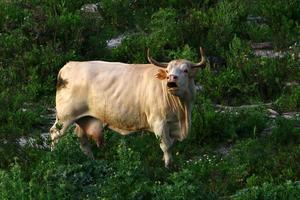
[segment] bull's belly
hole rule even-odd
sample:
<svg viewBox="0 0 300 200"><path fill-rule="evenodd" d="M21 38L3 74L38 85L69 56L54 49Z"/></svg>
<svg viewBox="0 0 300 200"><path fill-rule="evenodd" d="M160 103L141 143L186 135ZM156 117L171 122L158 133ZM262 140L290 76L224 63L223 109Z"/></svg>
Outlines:
<svg viewBox="0 0 300 200"><path fill-rule="evenodd" d="M122 112L108 112L108 110L107 110L100 109L95 112L92 115L100 120L104 123L107 124L108 128L120 133L120 134L125 135L139 131L144 130L149 130L149 125L146 119L146 116L136 111L136 112L132 111Z"/></svg>

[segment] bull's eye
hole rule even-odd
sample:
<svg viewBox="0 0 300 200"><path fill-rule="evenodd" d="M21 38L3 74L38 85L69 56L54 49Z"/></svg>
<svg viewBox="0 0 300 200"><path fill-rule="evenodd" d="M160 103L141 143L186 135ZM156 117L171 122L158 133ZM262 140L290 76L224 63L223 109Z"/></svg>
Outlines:
<svg viewBox="0 0 300 200"><path fill-rule="evenodd" d="M167 74L168 72L168 70L164 70L166 71Z"/></svg>
<svg viewBox="0 0 300 200"><path fill-rule="evenodd" d="M184 73L188 73L188 70L186 69L185 68Z"/></svg>

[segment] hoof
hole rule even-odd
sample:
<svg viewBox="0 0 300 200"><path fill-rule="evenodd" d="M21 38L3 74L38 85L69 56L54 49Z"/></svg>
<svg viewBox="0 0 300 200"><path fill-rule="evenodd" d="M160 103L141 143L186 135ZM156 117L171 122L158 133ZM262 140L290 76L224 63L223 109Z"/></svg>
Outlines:
<svg viewBox="0 0 300 200"><path fill-rule="evenodd" d="M97 140L96 144L98 148L102 148L106 146L105 142L102 140L98 141Z"/></svg>
<svg viewBox="0 0 300 200"><path fill-rule="evenodd" d="M174 166L173 165L171 161L167 162L165 160L165 168L170 169Z"/></svg>

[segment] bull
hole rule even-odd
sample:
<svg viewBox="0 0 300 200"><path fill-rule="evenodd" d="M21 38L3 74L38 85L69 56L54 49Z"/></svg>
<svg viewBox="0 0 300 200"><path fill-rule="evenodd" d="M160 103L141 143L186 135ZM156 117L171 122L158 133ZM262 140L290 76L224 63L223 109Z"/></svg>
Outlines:
<svg viewBox="0 0 300 200"><path fill-rule="evenodd" d="M195 86L194 79L197 69L205 67L205 59L202 48L200 47L201 62L197 63L182 59L178 60L173 60L168 63L161 63L152 58L148 49L147 57L150 64L128 64L116 62L95 61L77 62L69 62L60 69L57 80L56 105L56 120L50 131L52 142L51 146L53 147L71 124L76 123L75 131L79 139L81 148L86 155L93 158L88 139L90 136L99 147L103 142L103 128L104 126L123 135L144 130L154 133L160 140L160 147L163 152L164 165L168 168L172 160L170 149L175 140L181 141L187 137L191 124L191 112L195 98Z"/></svg>

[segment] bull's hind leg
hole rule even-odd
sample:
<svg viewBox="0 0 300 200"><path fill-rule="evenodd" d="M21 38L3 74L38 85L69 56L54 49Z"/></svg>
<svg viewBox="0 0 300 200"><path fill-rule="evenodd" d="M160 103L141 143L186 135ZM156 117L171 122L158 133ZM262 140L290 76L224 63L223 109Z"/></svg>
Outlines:
<svg viewBox="0 0 300 200"><path fill-rule="evenodd" d="M87 137L87 135L85 131L78 125L76 125L75 132L77 135L79 139L80 143L80 147L81 149L84 153L85 154L89 157L93 159L94 159L93 153L92 153L89 141Z"/></svg>
<svg viewBox="0 0 300 200"><path fill-rule="evenodd" d="M72 121L65 121L63 122L59 121L56 117L56 120L54 124L50 129L51 145L51 149L52 151L54 147L60 137L63 136L67 129L72 123Z"/></svg>

